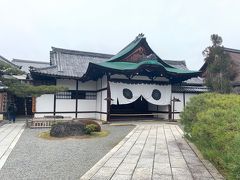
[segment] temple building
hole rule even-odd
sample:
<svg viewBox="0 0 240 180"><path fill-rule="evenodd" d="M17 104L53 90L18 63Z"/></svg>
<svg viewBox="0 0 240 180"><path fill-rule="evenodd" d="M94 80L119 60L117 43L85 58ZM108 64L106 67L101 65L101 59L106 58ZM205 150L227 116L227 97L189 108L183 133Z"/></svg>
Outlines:
<svg viewBox="0 0 240 180"><path fill-rule="evenodd" d="M207 88L203 85L203 81L200 77L201 71L191 71L186 66L185 61L174 61L161 59L149 46L143 34L140 34L129 44L118 53L114 55L70 50L52 47L50 54L50 66L44 67L32 67L30 70L30 75L36 85L42 84L53 85L58 85L68 87L67 91L54 94L45 94L33 100L33 108L34 117L55 116L60 116L76 118L88 118L108 121L117 119L144 118L149 119L153 118L176 119L190 98L195 95L207 91Z"/></svg>

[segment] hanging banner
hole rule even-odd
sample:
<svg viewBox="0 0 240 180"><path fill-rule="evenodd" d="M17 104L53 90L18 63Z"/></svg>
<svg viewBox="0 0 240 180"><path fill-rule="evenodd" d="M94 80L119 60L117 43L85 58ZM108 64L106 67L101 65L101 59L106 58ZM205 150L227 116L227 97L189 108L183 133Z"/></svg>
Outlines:
<svg viewBox="0 0 240 180"><path fill-rule="evenodd" d="M167 85L147 84L130 84L114 82L110 82L110 86L111 94L112 101L111 104L128 104L133 102L137 100L141 96L150 103L152 104L159 105L166 105L170 104L171 100L171 85Z"/></svg>

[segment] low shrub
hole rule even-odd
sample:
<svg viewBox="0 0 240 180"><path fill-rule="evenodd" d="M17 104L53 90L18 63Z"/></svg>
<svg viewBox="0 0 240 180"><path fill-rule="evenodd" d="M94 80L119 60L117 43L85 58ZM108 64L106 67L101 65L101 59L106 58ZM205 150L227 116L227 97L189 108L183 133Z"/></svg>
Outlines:
<svg viewBox="0 0 240 180"><path fill-rule="evenodd" d="M87 121L81 120L77 121L75 121L58 123L53 125L52 126L50 132L50 136L55 137L60 137L73 136L77 136L86 134L90 134L92 132L100 132L101 130L101 126L97 123L95 121L85 120Z"/></svg>
<svg viewBox="0 0 240 180"><path fill-rule="evenodd" d="M88 126L87 124L84 130L86 134L91 134L93 132L98 132L97 128L99 128L94 124L89 124Z"/></svg>
<svg viewBox="0 0 240 180"><path fill-rule="evenodd" d="M92 124L96 125L96 131L94 132L100 132L101 131L101 127L96 121L90 120L80 120L78 121L82 123L86 126Z"/></svg>
<svg viewBox="0 0 240 180"><path fill-rule="evenodd" d="M224 175L228 179L240 179L240 95L225 95L213 93L206 93L208 94L203 94L193 97L187 105L185 109L181 114L181 122L184 126L184 130L187 138L194 142L199 149L205 157L211 161Z"/></svg>

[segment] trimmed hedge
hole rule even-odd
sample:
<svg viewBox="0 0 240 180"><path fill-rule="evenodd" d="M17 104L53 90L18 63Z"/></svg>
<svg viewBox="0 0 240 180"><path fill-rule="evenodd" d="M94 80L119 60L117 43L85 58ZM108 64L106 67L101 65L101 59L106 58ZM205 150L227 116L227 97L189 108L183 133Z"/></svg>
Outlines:
<svg viewBox="0 0 240 180"><path fill-rule="evenodd" d="M206 93L194 97L188 102L184 112L181 113L181 122L184 126L184 130L188 139L195 143L195 144L206 158L210 160L220 171L227 179L240 179L240 96L231 94L232 95L227 95L212 93Z"/></svg>

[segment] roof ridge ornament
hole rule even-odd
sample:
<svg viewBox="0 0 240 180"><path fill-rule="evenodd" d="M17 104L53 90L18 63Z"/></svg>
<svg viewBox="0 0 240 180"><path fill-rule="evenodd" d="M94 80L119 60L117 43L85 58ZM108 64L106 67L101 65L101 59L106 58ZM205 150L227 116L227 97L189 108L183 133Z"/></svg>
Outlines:
<svg viewBox="0 0 240 180"><path fill-rule="evenodd" d="M138 34L138 35L135 40L136 40L144 38L144 34L142 33Z"/></svg>

